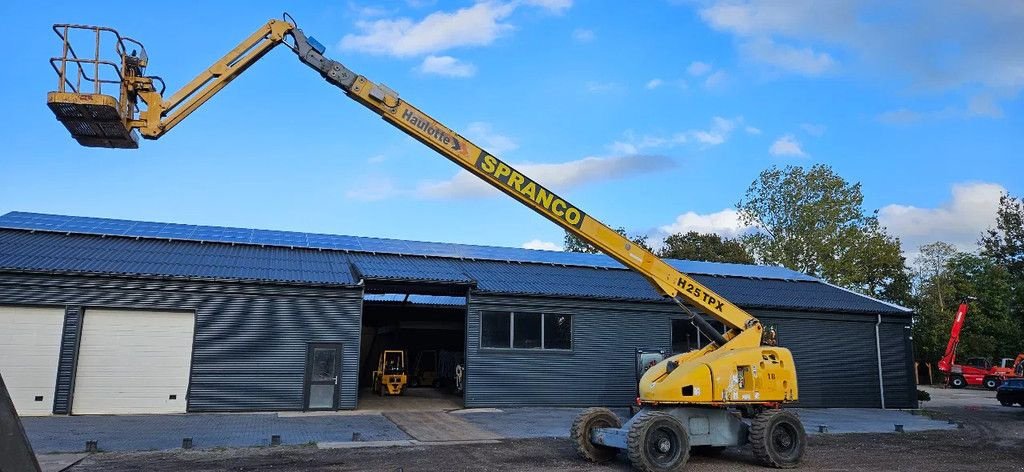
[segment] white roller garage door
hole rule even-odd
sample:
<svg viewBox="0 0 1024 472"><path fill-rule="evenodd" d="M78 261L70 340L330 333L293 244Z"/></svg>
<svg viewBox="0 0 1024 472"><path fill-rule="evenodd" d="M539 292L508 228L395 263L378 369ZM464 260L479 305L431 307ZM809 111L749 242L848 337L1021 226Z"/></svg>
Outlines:
<svg viewBox="0 0 1024 472"><path fill-rule="evenodd" d="M64 314L64 308L37 308L0 306L0 371L19 415L26 416L50 415L53 408L53 395L55 386Z"/></svg>
<svg viewBox="0 0 1024 472"><path fill-rule="evenodd" d="M112 414L183 413L186 409L186 396L189 377L194 318L193 313L87 309L84 314L83 328L72 405L72 414Z"/></svg>

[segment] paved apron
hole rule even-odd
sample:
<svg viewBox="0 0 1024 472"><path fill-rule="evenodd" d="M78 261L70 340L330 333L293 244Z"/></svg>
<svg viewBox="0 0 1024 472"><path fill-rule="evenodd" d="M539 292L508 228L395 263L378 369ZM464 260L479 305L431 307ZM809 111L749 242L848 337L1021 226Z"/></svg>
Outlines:
<svg viewBox="0 0 1024 472"><path fill-rule="evenodd" d="M416 412L388 412L383 414L402 430L417 440L425 442L472 441L502 439L499 435L483 429L457 416L444 412L434 412L418 411Z"/></svg>

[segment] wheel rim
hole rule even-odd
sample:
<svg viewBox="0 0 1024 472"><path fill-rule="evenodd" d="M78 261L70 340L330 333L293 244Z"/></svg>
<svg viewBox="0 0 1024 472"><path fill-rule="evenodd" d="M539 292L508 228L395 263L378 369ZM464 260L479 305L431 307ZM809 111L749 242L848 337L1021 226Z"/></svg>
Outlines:
<svg viewBox="0 0 1024 472"><path fill-rule="evenodd" d="M652 429L648 435L646 441L646 448L648 457L652 463L660 467L673 465L678 459L682 452L681 443L678 433L674 429L664 426L659 426Z"/></svg>
<svg viewBox="0 0 1024 472"><path fill-rule="evenodd" d="M795 426L787 422L777 424L773 430L771 436L772 449L781 456L788 459L798 454L799 434Z"/></svg>

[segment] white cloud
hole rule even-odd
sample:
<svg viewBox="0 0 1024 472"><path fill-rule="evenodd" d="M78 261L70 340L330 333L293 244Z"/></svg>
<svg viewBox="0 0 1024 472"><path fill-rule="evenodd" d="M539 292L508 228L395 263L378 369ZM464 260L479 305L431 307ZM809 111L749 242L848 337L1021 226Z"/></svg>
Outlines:
<svg viewBox="0 0 1024 472"><path fill-rule="evenodd" d="M803 150L800 144L793 135L788 134L780 137L775 141L772 144L769 149L769 153L774 156L808 157L808 156Z"/></svg>
<svg viewBox="0 0 1024 472"><path fill-rule="evenodd" d="M818 137L823 135L827 129L826 125L821 124L807 123L803 123L799 126L804 132L812 136Z"/></svg>
<svg viewBox="0 0 1024 472"><path fill-rule="evenodd" d="M816 76L821 75L835 68L836 62L829 54L815 51L809 47L799 48L777 43L770 39L761 37L750 41L745 41L740 44L741 53L753 60L787 71L810 76Z"/></svg>
<svg viewBox="0 0 1024 472"><path fill-rule="evenodd" d="M394 183L390 178L382 177L370 177L364 179L356 184L349 187L345 194L347 199L365 202L380 201L400 195L402 192Z"/></svg>
<svg viewBox="0 0 1024 472"><path fill-rule="evenodd" d="M907 125L922 122L955 119L965 119L978 117L999 118L1003 117L1002 110L990 95L983 94L971 97L965 107L953 106L947 106L941 109L927 110L913 110L903 107L881 113L875 117L881 123L891 125Z"/></svg>
<svg viewBox="0 0 1024 472"><path fill-rule="evenodd" d="M884 80L900 80L922 90L945 90L963 87L968 89L980 87L1002 98L1015 96L1024 86L1024 50L1019 32L1024 31L1024 4L1018 0L882 2L870 0L850 0L838 2L811 0L708 0L697 4L700 16L712 28L732 34L746 57L788 71L812 76L835 71L854 71L861 75L873 75ZM854 67L840 67L839 58Z"/></svg>
<svg viewBox="0 0 1024 472"><path fill-rule="evenodd" d="M472 64L461 61L451 56L438 56L430 55L425 57L421 65L415 69L421 73L431 75L437 75L446 77L461 78L466 78L474 76L476 72L476 67Z"/></svg>
<svg viewBox="0 0 1024 472"><path fill-rule="evenodd" d="M358 21L355 26L361 32L344 36L339 45L343 50L404 57L438 52L456 47L489 45L496 39L512 30L513 26L504 22L516 8L515 3L482 2L451 12L434 12L417 22L409 18L383 19L372 21Z"/></svg>
<svg viewBox="0 0 1024 472"><path fill-rule="evenodd" d="M383 162L387 159L385 155L381 154L376 155L372 156L371 157L367 159L367 163L372 164L378 164Z"/></svg>
<svg viewBox="0 0 1024 472"><path fill-rule="evenodd" d="M393 10L381 7L370 5L362 5L352 1L348 2L348 8L356 14L357 16L367 18L385 16L393 13Z"/></svg>
<svg viewBox="0 0 1024 472"><path fill-rule="evenodd" d="M745 130L748 134L754 135L758 135L762 134L762 130L758 128L751 126L747 126L746 125Z"/></svg>
<svg viewBox="0 0 1024 472"><path fill-rule="evenodd" d="M647 89L652 90L657 88L661 86L663 83L662 79L656 78L654 78L647 82L645 86Z"/></svg>
<svg viewBox="0 0 1024 472"><path fill-rule="evenodd" d="M596 39L596 36L593 30L582 28L576 28L572 33L572 38L575 42L580 43L589 43Z"/></svg>
<svg viewBox="0 0 1024 472"><path fill-rule="evenodd" d="M552 242L539 240L540 239L533 239L522 244L521 247L525 249L541 250L554 251L561 251L563 250L562 246Z"/></svg>
<svg viewBox="0 0 1024 472"><path fill-rule="evenodd" d="M557 192L599 181L612 180L638 174L660 171L674 166L674 162L665 156L637 155L638 156L591 157L560 163L525 164L513 165L516 169L543 185ZM423 198L462 198L497 195L498 192L480 179L464 170L461 170L451 178L443 181L421 183L415 194Z"/></svg>
<svg viewBox="0 0 1024 472"><path fill-rule="evenodd" d="M720 211L708 214L700 214L690 211L677 216L673 223L659 227L659 231L664 235L694 231L701 233L715 233L724 237L735 238L754 229L741 223L738 212L732 209L724 209Z"/></svg>
<svg viewBox="0 0 1024 472"><path fill-rule="evenodd" d="M666 136L646 135L638 136L632 131L625 131L623 140L617 140L608 147L614 154L636 154L655 149L665 149L692 142L698 143L705 147L717 146L726 142L735 128L743 122L743 117L737 117L730 119L717 116L712 118L710 126L706 129L693 129L679 132Z"/></svg>
<svg viewBox="0 0 1024 472"><path fill-rule="evenodd" d="M525 0L525 4L538 7L548 10L548 11L553 13L560 14L571 8L573 1L571 0Z"/></svg>
<svg viewBox="0 0 1024 472"><path fill-rule="evenodd" d="M473 122L468 125L465 131L464 135L482 148L495 155L501 156L518 148L518 144L511 138L505 135L495 132L491 124L486 122Z"/></svg>
<svg viewBox="0 0 1024 472"><path fill-rule="evenodd" d="M584 90L590 93L600 94L603 93L608 93L620 90L622 88L618 83L612 82L587 81L584 85Z"/></svg>
<svg viewBox="0 0 1024 472"><path fill-rule="evenodd" d="M700 61L694 61L687 67L687 71L690 75L695 77L704 75L711 71L712 67L711 65Z"/></svg>
<svg viewBox="0 0 1024 472"><path fill-rule="evenodd" d="M902 125L915 123L923 119L925 115L920 112L913 111L906 108L899 108L899 109L887 111L882 113L877 116L877 120L885 124L896 125Z"/></svg>
<svg viewBox="0 0 1024 472"><path fill-rule="evenodd" d="M708 88L716 88L721 86L725 83L729 76L723 71L719 70L708 75L704 82L704 86Z"/></svg>
<svg viewBox="0 0 1024 472"><path fill-rule="evenodd" d="M970 97L967 107L967 114L970 116L976 116L994 118L999 118L1003 117L1003 111L993 97L989 94L981 94Z"/></svg>
<svg viewBox="0 0 1024 472"><path fill-rule="evenodd" d="M953 184L951 199L935 208L921 208L909 205L893 204L883 207L879 212L879 222L895 235L900 237L905 251L913 252L922 245L937 241L943 241L954 245L963 250L973 251L977 248L976 243L984 230L995 225L997 211L1000 195L1007 190L999 184L975 182Z"/></svg>

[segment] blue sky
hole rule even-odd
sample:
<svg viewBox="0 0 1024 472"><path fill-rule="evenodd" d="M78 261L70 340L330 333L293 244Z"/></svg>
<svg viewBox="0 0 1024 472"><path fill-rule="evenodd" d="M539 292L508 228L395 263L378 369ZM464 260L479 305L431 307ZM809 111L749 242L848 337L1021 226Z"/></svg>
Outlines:
<svg viewBox="0 0 1024 472"><path fill-rule="evenodd" d="M668 231L695 229L733 235L743 231L731 210L760 171L772 165L831 165L848 180L862 182L866 208L881 210L882 220L912 253L918 244L944 239L967 248L991 222L999 193L1024 194L1024 104L1024 5L1010 1L965 6L957 2L888 2L648 1L610 9L607 2L560 0L457 2L420 0L403 2L304 2L288 7L305 32L328 46L328 55L375 81L386 83L404 98L557 191L605 223L658 237ZM458 172L456 167L362 109L301 64L285 47L275 50L161 140L143 142L136 151L79 148L45 106L45 94L57 85L46 59L59 54L59 43L49 26L58 22L108 25L145 43L150 57L149 73L161 76L174 91L270 18L279 18L283 7L272 2L218 2L199 8L169 4L137 14L137 2L53 3L6 2L0 7L18 47L9 49L0 76L6 113L0 136L7 149L0 157L0 213L11 210L510 246L551 247L561 244L562 230Z"/></svg>

